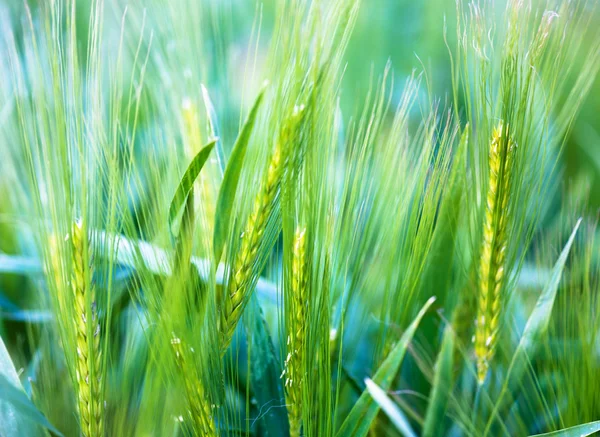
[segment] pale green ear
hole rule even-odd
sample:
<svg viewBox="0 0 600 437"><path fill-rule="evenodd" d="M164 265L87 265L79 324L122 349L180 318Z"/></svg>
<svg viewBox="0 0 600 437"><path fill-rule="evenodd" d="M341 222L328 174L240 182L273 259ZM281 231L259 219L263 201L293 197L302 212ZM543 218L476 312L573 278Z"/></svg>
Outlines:
<svg viewBox="0 0 600 437"><path fill-rule="evenodd" d="M56 435L63 436L35 406L29 399L24 391L16 370L2 339L0 337L0 434L4 437L16 437L45 435L41 427L46 428Z"/></svg>

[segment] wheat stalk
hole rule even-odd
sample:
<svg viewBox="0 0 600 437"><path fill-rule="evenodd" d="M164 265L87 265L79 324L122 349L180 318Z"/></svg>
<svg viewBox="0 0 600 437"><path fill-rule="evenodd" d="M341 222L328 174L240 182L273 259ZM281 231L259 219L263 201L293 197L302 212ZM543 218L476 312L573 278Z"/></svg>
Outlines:
<svg viewBox="0 0 600 437"><path fill-rule="evenodd" d="M189 367L189 360L183 347L181 340L174 335L171 342L177 365L183 378L189 409L188 413L191 421L194 427L194 432L199 435L211 437L216 437L217 433L208 398L201 380L195 370Z"/></svg>
<svg viewBox="0 0 600 437"><path fill-rule="evenodd" d="M301 407L302 403L303 371L302 372L305 335L306 311L307 300L306 265L305 257L306 249L305 228L298 227L295 233L292 258L291 273L291 301L290 312L291 316L288 340L288 352L282 377L285 376L285 392L290 428L290 437L300 437L302 411Z"/></svg>
<svg viewBox="0 0 600 437"><path fill-rule="evenodd" d="M74 295L75 311L75 316L74 320L76 336L76 371L78 403L82 434L86 437L94 437L103 435L101 383L101 371L100 328L96 306L95 288L91 282L86 280L86 259L85 252L88 246L85 233L79 221L72 228L71 236L72 248L72 277L71 284ZM91 266L87 266L89 270L88 277L92 277Z"/></svg>
<svg viewBox="0 0 600 437"><path fill-rule="evenodd" d="M489 183L486 202L482 248L479 269L479 297L475 333L475 351L477 362L477 373L479 384L483 383L489 367L489 363L493 357L497 339L497 333L501 311L501 292L505 278L505 265L507 245L507 210L510 193L510 179L513 163L514 147L512 141L506 137L502 122L498 127L494 130L489 155Z"/></svg>

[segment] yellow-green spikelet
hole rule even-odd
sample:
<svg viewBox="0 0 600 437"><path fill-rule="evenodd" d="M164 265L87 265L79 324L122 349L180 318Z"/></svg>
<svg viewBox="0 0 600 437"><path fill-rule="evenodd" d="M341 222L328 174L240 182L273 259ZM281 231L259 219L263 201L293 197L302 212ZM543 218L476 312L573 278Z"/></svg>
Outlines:
<svg viewBox="0 0 600 437"><path fill-rule="evenodd" d="M479 384L483 383L495 351L502 299L501 292L504 284L507 243L508 202L510 197L510 180L513 164L514 146L511 140L504 138L505 131L501 122L498 127L494 130L489 153L489 183L486 201L482 248L479 269L479 294L474 342L477 365L477 373Z"/></svg>
<svg viewBox="0 0 600 437"><path fill-rule="evenodd" d="M254 203L253 210L248 220L244 231L241 237L241 242L236 255L221 312L220 323L221 347L221 356L225 353L231 342L235 329L243 311L247 293L246 289L251 278L251 273L265 229L267 221L272 210L279 184L284 168L281 145L278 143L270 160L266 178Z"/></svg>
<svg viewBox="0 0 600 437"><path fill-rule="evenodd" d="M189 416L194 428L194 433L203 436L214 437L218 436L209 400L201 380L198 374L193 368L189 368L189 360L179 338L175 337L170 341L174 351L177 364L182 375L189 407Z"/></svg>
<svg viewBox="0 0 600 437"><path fill-rule="evenodd" d="M100 344L100 327L96 307L95 290L91 280L86 280L86 260L85 251L88 245L85 239L87 237L80 223L76 223L72 228L71 236L72 248L72 273L71 284L74 295L75 313L74 321L76 336L76 370L78 407L82 434L86 437L95 437L103 435L101 380L101 366L102 362ZM90 265L87 278L91 278L92 274Z"/></svg>
<svg viewBox="0 0 600 437"><path fill-rule="evenodd" d="M305 228L298 227L295 234L291 270L291 309L290 331L288 342L288 352L285 370L285 388L286 402L290 427L290 437L300 437L302 414L303 367L305 334L307 291L306 263L305 259L306 249Z"/></svg>

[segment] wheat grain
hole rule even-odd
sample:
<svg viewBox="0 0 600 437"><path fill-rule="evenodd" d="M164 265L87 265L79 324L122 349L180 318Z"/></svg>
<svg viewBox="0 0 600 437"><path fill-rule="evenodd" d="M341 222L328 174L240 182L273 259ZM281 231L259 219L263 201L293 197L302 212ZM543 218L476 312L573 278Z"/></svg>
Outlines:
<svg viewBox="0 0 600 437"><path fill-rule="evenodd" d="M230 343L237 324L241 317L245 304L252 269L265 228L269 216L271 212L283 171L283 164L281 147L278 143L270 160L267 176L255 201L253 209L241 238L241 242L235 260L229 282L220 321L221 347L221 356L225 353Z"/></svg>
<svg viewBox="0 0 600 437"><path fill-rule="evenodd" d="M86 262L90 263L85 255L88 243L83 239L87 238L80 221L72 227L71 237L72 247L72 275L71 284L74 295L75 311L75 316L74 320L76 336L76 367L78 404L82 434L86 437L94 437L103 435L101 383L101 373L100 328L96 305L95 289L91 281L86 280ZM88 271L88 278L92 276L92 272Z"/></svg>
<svg viewBox="0 0 600 437"><path fill-rule="evenodd" d="M303 356L304 348L307 298L306 267L305 257L306 249L305 228L298 227L295 234L291 270L291 301L290 312L291 316L288 341L288 353L284 371L286 402L290 427L290 437L300 437L302 413L303 367Z"/></svg>
<svg viewBox="0 0 600 437"><path fill-rule="evenodd" d="M501 311L501 292L505 277L505 266L507 243L507 233L508 203L510 195L510 179L513 163L514 147L512 141L507 137L503 126L502 122L494 131L489 154L489 183L486 201L482 249L479 270L479 297L475 333L475 352L477 360L477 373L479 384L483 383L489 367L489 363L493 357L497 338L497 333Z"/></svg>
<svg viewBox="0 0 600 437"><path fill-rule="evenodd" d="M216 437L217 433L211 409L209 400L203 386L202 381L197 372L194 368L190 368L190 361L179 337L173 336L171 343L178 367L183 377L184 385L189 407L188 413L193 427L194 434L211 437Z"/></svg>
<svg viewBox="0 0 600 437"><path fill-rule="evenodd" d="M226 290L226 294L222 304L219 322L219 329L221 345L221 356L223 356L230 345L236 326L240 319L249 295L253 269L258 258L257 256L269 217L274 209L276 198L289 155L292 140L296 138L298 129L306 113L304 104L294 108L293 114L283 127L281 136L269 161L268 170L257 197L254 202L252 212L241 235L241 242L237 251ZM300 165L299 157L293 164L293 170Z"/></svg>

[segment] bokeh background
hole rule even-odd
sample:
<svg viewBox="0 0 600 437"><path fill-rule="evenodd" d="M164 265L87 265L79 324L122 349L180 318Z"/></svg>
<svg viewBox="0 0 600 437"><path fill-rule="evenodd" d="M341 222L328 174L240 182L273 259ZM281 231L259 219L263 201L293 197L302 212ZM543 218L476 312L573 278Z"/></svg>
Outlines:
<svg viewBox="0 0 600 437"><path fill-rule="evenodd" d="M225 138L233 138L240 122L239 110L250 104L250 99L244 97L247 87L257 87L262 80L261 61L265 58L273 29L277 0L159 0L143 1L105 0L107 15L105 25L107 38L113 38L117 45L121 14L127 5L128 27L140 30L137 36L134 30L130 36L132 43L142 32L147 42L151 33L154 47L150 62L178 62L182 73L180 78L157 77L149 79L156 87L182 87L174 95L199 93L199 83L206 84L214 101ZM424 74L425 85L422 89L443 102L450 101L451 87L449 46L453 50L456 40L456 0L364 0L346 57L347 67L343 81L342 108L347 117L360 110L369 89L380 76L387 62L392 64L395 82L395 95L399 98L405 79L415 70ZM587 205L592 211L600 208L600 79L596 78L594 85L573 126L560 161L557 192L568 192L572 186L583 187L588 193ZM11 18L3 21L4 31L10 26L18 38L27 22L24 3L20 0L0 0L0 8ZM88 11L93 0L83 0L78 3L79 29L82 55L85 55L88 30ZM34 16L37 5L50 0L28 0L28 4ZM589 5L595 23L600 24L599 7L592 11L592 0ZM151 114L141 114L142 123L152 123ZM505 8L505 0L492 1L496 8ZM158 70L149 68L150 75L156 74Z"/></svg>

